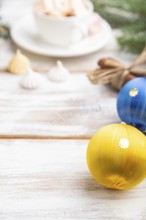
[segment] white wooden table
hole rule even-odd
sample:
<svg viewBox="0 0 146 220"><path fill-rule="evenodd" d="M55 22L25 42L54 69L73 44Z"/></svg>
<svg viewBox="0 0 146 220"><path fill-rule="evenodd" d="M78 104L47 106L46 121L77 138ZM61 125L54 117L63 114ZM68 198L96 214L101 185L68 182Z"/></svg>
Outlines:
<svg viewBox="0 0 146 220"><path fill-rule="evenodd" d="M120 122L116 112L116 99L117 93L108 86L94 86L88 80L85 73L76 73L72 74L68 82L59 84L49 82L45 73L46 83L41 89L33 91L28 91L20 88L19 83L20 77L11 75L7 73L0 73L0 220L53 220L58 219L63 220L67 219L98 220L146 220L146 183L145 181L134 189L127 191L107 190L94 181L89 172L86 163L86 150L90 137L101 127L107 124L111 123ZM78 59L71 59L63 60L68 67L73 63L78 67L83 66L84 62L89 61L90 65L99 57L105 55L110 55L111 50L105 49L96 54L86 57ZM5 42L1 41L1 59L1 63L6 63L11 54L14 52L12 45ZM34 65L39 64L52 66L56 61L50 58L48 63L47 58L41 58L30 55ZM111 53L116 56L118 52ZM129 56L129 60L133 57Z"/></svg>

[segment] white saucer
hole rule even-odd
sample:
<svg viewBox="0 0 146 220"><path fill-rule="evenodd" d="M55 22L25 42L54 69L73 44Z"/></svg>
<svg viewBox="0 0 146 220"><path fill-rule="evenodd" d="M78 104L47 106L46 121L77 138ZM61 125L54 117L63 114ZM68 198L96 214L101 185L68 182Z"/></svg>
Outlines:
<svg viewBox="0 0 146 220"><path fill-rule="evenodd" d="M89 36L80 42L78 43L65 48L61 47L56 47L49 44L40 39L38 35L32 15L25 17L21 20L13 25L11 29L11 36L14 42L20 47L36 54L54 57L74 57L88 54L96 51L100 49L107 44L111 36L111 28L109 24L104 20L100 18L100 31L98 31L91 36Z"/></svg>

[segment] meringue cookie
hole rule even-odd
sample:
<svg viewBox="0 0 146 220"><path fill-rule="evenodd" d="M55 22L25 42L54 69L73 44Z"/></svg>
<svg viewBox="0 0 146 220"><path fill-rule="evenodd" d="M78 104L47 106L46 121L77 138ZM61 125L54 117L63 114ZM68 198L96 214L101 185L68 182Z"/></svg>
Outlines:
<svg viewBox="0 0 146 220"><path fill-rule="evenodd" d="M33 72L30 68L28 71L23 77L20 82L21 87L27 89L32 90L38 88L42 83L42 77L39 73Z"/></svg>
<svg viewBox="0 0 146 220"><path fill-rule="evenodd" d="M57 82L61 82L65 81L69 78L70 74L68 70L64 67L61 61L57 61L57 66L52 68L49 72L48 77L51 81Z"/></svg>
<svg viewBox="0 0 146 220"><path fill-rule="evenodd" d="M26 73L30 65L30 62L28 58L22 54L20 50L17 50L16 53L10 61L8 65L8 71L13 74L22 74Z"/></svg>

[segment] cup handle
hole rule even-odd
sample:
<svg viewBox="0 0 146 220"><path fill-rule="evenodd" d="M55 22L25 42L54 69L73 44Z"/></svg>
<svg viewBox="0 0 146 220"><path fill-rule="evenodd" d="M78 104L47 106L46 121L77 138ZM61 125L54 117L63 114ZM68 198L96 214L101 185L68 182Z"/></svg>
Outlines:
<svg viewBox="0 0 146 220"><path fill-rule="evenodd" d="M75 40L75 35L71 41L71 43L75 43L78 42L83 39L87 37L88 33L88 28L86 24L86 26L82 24L78 23L74 23L74 29L77 30L77 29L80 30L81 34L80 32L80 36L77 37L79 38L81 39L77 39L77 38Z"/></svg>

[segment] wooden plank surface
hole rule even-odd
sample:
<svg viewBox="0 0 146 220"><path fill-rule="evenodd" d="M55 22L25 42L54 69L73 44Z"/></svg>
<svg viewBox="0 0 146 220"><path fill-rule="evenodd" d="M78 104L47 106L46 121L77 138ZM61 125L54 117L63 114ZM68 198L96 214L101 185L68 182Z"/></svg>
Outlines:
<svg viewBox="0 0 146 220"><path fill-rule="evenodd" d="M42 87L33 91L28 91L21 88L19 84L21 76L15 76L4 73L0 73L0 138L8 138L4 140L0 139L0 220L61 220L79 219L84 220L146 220L146 183L145 181L137 187L128 191L121 191L107 190L94 181L89 173L86 163L86 149L88 144L88 140L98 128L110 123L120 122L116 110L116 100L117 92L107 86L94 86L88 80L85 74L80 73L76 74L72 74L68 82L55 84L47 80L47 74L43 74L45 81ZM84 69L88 70L96 66L96 60L102 57L109 56L113 56L122 58L123 55L117 51L112 52L110 48L85 57L69 59L62 59L66 66L75 71L79 71ZM5 66L16 49L11 42L5 42L1 39L0 44L1 49L0 54L0 66ZM44 66L44 69L48 69L56 63L56 59L41 57L26 53L31 60L34 67ZM54 138L54 140L31 140L36 138ZM131 58L130 54L130 59L126 57L129 62ZM21 138L28 138L24 140Z"/></svg>
<svg viewBox="0 0 146 220"><path fill-rule="evenodd" d="M38 220L47 219L51 220L56 219L62 220L69 219L80 219L84 220L88 219L103 220L145 220L146 212L146 198L145 194L146 190L146 181L145 181L137 187L131 190L126 191L108 190L104 188L94 181L89 173L86 163L86 149L89 141L82 140L78 141L72 140L65 141L45 140L36 141L28 140L0 140L0 220L10 219L21 220L21 219L30 220Z"/></svg>
<svg viewBox="0 0 146 220"><path fill-rule="evenodd" d="M33 91L25 90L20 87L19 82L22 76L15 76L5 73L0 75L0 135L22 136L23 137L27 136L53 137L62 137L89 138L102 126L110 123L114 123L119 121L116 110L116 99L117 93L109 87L100 85L93 86L88 80L86 74L72 74L68 82L62 83L53 83L48 80L46 75L44 75L45 82L40 89Z"/></svg>

